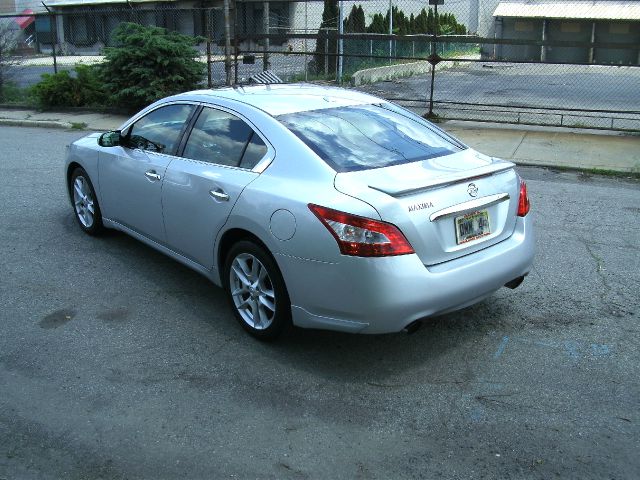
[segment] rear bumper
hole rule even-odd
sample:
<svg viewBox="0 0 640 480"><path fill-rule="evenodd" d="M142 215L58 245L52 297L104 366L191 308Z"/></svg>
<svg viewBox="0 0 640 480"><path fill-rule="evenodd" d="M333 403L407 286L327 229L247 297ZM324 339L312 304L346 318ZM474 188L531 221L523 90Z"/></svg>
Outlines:
<svg viewBox="0 0 640 480"><path fill-rule="evenodd" d="M506 283L529 272L533 261L535 240L532 229L531 215L518 219L514 232L508 239L478 252L435 266L425 267L416 254L378 258L341 257L338 263L320 262L277 254L277 260L283 272L291 300L293 321L295 325L305 328L317 328L359 333L381 333L398 332L413 321L436 314L452 311L471 305L490 295Z"/></svg>

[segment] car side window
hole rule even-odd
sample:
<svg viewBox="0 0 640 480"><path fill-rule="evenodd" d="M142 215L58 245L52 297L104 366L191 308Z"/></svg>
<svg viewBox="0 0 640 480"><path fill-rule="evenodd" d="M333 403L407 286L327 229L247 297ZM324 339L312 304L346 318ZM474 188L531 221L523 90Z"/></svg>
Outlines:
<svg viewBox="0 0 640 480"><path fill-rule="evenodd" d="M244 168L252 168L250 160L245 167L244 160L245 152L251 144L252 137L259 138L248 124L236 116L229 113L211 108L204 108L196 122L187 141L183 154L184 157L205 162L228 166L240 166Z"/></svg>
<svg viewBox="0 0 640 480"><path fill-rule="evenodd" d="M240 163L240 167L248 169L252 169L265 155L268 149L266 145L259 135L254 132L248 144Z"/></svg>
<svg viewBox="0 0 640 480"><path fill-rule="evenodd" d="M128 130L126 135L127 139L127 145L131 148L138 148L159 153L174 154L176 148L178 144L180 136L185 124L195 107L193 105L181 104L176 104L158 108L135 122Z"/></svg>

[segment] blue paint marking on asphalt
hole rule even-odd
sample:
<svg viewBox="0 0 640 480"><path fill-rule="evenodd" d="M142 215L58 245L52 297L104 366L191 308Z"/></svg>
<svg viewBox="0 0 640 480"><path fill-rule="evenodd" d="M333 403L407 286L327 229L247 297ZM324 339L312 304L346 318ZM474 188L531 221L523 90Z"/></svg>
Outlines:
<svg viewBox="0 0 640 480"><path fill-rule="evenodd" d="M566 340L563 342L566 354L571 358L576 360L581 357L578 350L579 346L578 342L570 340Z"/></svg>
<svg viewBox="0 0 640 480"><path fill-rule="evenodd" d="M570 340L564 340L559 342L535 340L524 338L504 336L493 356L497 360L504 352L510 340L539 347L559 349L572 360L576 361L590 354L593 357L607 357L613 355L613 346L605 344L595 343L585 343L580 341Z"/></svg>
<svg viewBox="0 0 640 480"><path fill-rule="evenodd" d="M470 416L472 421L475 423L477 423L481 422L484 416L485 411L481 407L477 407L472 410L472 411Z"/></svg>
<svg viewBox="0 0 640 480"><path fill-rule="evenodd" d="M495 353L494 354L494 359L498 359L503 353L509 341L509 336L504 336Z"/></svg>
<svg viewBox="0 0 640 480"><path fill-rule="evenodd" d="M611 354L611 349L612 348L607 345L603 344L591 344L591 351L594 356L607 356Z"/></svg>

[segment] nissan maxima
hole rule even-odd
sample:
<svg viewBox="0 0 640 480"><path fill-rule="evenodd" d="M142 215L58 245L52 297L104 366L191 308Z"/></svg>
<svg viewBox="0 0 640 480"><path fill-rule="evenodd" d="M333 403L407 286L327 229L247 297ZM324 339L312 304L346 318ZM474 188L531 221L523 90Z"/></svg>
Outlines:
<svg viewBox="0 0 640 480"><path fill-rule="evenodd" d="M479 302L503 286L517 288L531 268L534 255L534 239L527 188L512 163L478 153L424 119L388 101L352 90L308 85L261 85L184 93L157 101L131 118L116 131L90 134L69 146L65 167L66 186L79 227L92 236L107 228L120 230L199 272L226 291L233 312L244 329L260 339L274 339L288 326L377 334L415 329L423 318L456 310Z"/></svg>

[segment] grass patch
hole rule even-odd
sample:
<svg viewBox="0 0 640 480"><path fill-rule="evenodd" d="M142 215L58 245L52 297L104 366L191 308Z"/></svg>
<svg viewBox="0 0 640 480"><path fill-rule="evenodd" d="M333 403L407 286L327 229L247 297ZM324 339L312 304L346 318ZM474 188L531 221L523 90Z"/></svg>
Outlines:
<svg viewBox="0 0 640 480"><path fill-rule="evenodd" d="M71 122L71 128L74 129L79 130L83 130L89 125L83 122Z"/></svg>

